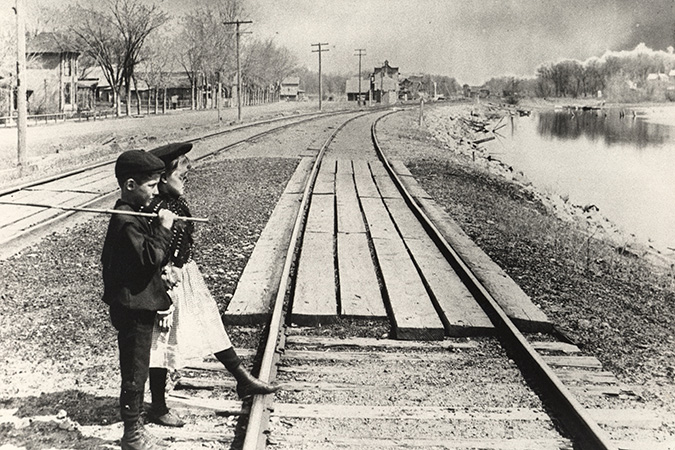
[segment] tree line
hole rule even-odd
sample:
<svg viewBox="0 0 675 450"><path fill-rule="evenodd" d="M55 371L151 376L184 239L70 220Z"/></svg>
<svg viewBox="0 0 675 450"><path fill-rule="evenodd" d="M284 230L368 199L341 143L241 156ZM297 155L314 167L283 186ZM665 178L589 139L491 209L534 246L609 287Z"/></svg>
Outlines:
<svg viewBox="0 0 675 450"><path fill-rule="evenodd" d="M501 77L493 78L485 84L493 92L517 100L517 96L542 97L596 97L600 96L604 99L617 102L675 101L675 77L668 77L669 72L675 68L675 55L671 46L667 51L653 50L641 44L631 51L608 52L600 57L594 57L585 61L569 60L543 64L538 67L534 78Z"/></svg>

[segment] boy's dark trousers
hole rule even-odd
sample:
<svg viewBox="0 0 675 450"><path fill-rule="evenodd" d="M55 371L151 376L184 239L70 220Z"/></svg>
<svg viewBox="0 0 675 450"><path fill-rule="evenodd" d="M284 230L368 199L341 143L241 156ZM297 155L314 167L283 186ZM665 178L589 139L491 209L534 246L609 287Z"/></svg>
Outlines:
<svg viewBox="0 0 675 450"><path fill-rule="evenodd" d="M126 427L134 426L139 422L142 409L145 384L148 377L153 330L156 312L147 310L131 310L114 302L110 309L111 320L118 332L118 341L120 361L121 378L120 411L121 417Z"/></svg>

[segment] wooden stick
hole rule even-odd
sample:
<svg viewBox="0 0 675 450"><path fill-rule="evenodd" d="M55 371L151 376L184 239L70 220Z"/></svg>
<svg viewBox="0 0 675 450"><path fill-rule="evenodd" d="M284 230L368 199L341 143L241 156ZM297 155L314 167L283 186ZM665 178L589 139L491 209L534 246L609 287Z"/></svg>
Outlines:
<svg viewBox="0 0 675 450"><path fill-rule="evenodd" d="M120 214L138 216L152 218L157 218L158 214L154 213L140 212L123 210L109 209L84 208L80 207L72 207L53 205L42 204L36 203L16 202L0 201L0 204L5 205L21 206L38 207L52 209L58 209L71 211L106 214ZM208 222L208 218L202 218L178 216L175 220L181 220L197 222Z"/></svg>

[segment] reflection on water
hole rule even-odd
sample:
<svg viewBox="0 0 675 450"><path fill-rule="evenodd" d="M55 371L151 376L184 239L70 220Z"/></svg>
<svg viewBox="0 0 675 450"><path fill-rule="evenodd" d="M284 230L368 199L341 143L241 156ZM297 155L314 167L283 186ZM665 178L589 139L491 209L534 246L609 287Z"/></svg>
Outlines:
<svg viewBox="0 0 675 450"><path fill-rule="evenodd" d="M574 139L584 136L592 141L603 140L606 145L611 145L619 143L627 143L632 144L637 148L642 148L655 144L663 144L670 136L670 127L662 125L649 123L633 115L632 111L627 111L612 109L582 111L577 110L549 111L537 114L537 131L542 136L565 139Z"/></svg>
<svg viewBox="0 0 675 450"><path fill-rule="evenodd" d="M643 240L652 239L657 244L675 248L675 129L670 126L651 123L627 110L624 115L617 109L605 109L594 111L557 111L536 112L528 117L513 117L505 128L500 129L501 137L484 145L491 155L525 174L542 192L552 192L568 197L571 202L578 205L596 205L602 214L625 230Z"/></svg>

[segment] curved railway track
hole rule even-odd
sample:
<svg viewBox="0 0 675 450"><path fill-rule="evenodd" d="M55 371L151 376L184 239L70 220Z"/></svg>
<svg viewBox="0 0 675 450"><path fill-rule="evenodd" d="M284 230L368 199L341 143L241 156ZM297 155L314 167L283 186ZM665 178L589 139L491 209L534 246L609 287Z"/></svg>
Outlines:
<svg viewBox="0 0 675 450"><path fill-rule="evenodd" d="M118 190L115 181L110 175L115 158L89 165L63 173L0 190L0 249L0 258L8 257L35 240L34 238L77 212L71 209L85 208L94 208L109 203ZM226 144L202 145L192 152L193 160L198 161L229 150L240 145L309 121L355 112L353 110L318 114L314 113L265 120L237 126L189 140L187 142L214 142L226 136L231 141ZM37 208L33 206L15 206L15 202L31 204L46 204L64 208Z"/></svg>
<svg viewBox="0 0 675 450"><path fill-rule="evenodd" d="M595 358L583 355L577 347L559 339L547 319L511 279L484 255L415 181L403 164L387 160L377 140L377 122L388 113L355 113L334 129L317 152L301 159L250 258L222 320L244 331L252 324L266 328L260 348L239 352L263 380L279 383L283 389L274 395L258 396L247 402L219 400L219 393L235 386L216 361L208 360L184 369L168 401L189 423L184 429L176 430L150 426L152 433L168 440L172 449L212 448L216 446L235 449L377 449L400 448L451 449L607 449L670 448L659 433L673 426L673 418L661 417L655 412L617 406L612 400L628 394ZM119 438L119 428L93 427L82 432L109 440Z"/></svg>

